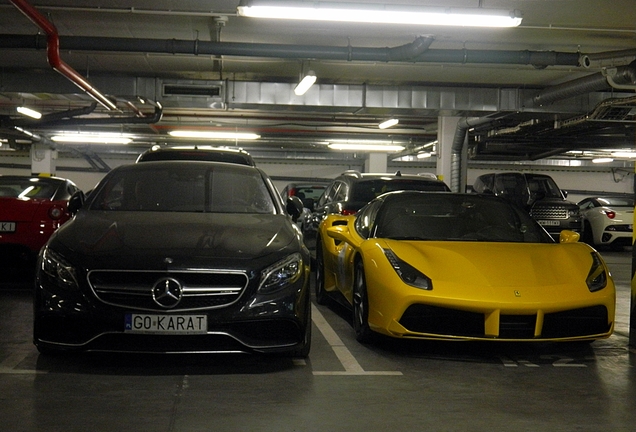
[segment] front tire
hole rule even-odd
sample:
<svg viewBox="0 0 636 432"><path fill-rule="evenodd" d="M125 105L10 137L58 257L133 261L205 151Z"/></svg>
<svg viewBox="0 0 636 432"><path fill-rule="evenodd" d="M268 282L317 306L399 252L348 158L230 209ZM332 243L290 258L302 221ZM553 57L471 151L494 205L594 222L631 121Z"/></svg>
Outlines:
<svg viewBox="0 0 636 432"><path fill-rule="evenodd" d="M593 247L595 246L593 233L591 225L588 221L585 221L584 225L584 229L581 237L581 241Z"/></svg>
<svg viewBox="0 0 636 432"><path fill-rule="evenodd" d="M374 337L374 333L370 328L368 323L369 305L364 265L360 259L356 264L355 269L355 276L353 290L353 326L357 340L362 343L368 343L373 341Z"/></svg>
<svg viewBox="0 0 636 432"><path fill-rule="evenodd" d="M316 245L316 259L315 282L315 288L316 302L321 305L325 305L328 301L327 294L325 290L324 269L324 262L322 249L322 245L319 238L317 238Z"/></svg>

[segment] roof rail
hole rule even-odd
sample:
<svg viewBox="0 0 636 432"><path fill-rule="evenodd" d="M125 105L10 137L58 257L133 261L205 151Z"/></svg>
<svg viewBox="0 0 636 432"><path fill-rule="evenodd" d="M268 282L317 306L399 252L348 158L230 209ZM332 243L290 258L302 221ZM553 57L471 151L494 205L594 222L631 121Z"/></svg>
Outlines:
<svg viewBox="0 0 636 432"><path fill-rule="evenodd" d="M431 173L427 172L423 172L416 175L420 176L425 177L436 180L440 180L439 179L436 174Z"/></svg>
<svg viewBox="0 0 636 432"><path fill-rule="evenodd" d="M353 176L357 178L361 178L362 177L362 173L356 170L347 170L341 175L349 175Z"/></svg>

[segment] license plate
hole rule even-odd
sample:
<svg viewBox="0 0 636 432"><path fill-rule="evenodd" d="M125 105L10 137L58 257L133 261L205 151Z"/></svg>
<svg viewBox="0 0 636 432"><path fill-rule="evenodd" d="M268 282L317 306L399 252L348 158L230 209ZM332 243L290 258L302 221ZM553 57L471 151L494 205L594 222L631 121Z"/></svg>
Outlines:
<svg viewBox="0 0 636 432"><path fill-rule="evenodd" d="M125 332L138 333L165 334L203 334L207 332L207 315L169 315L147 314L126 314L125 319Z"/></svg>
<svg viewBox="0 0 636 432"><path fill-rule="evenodd" d="M538 220L538 223L543 226L558 226L560 225L560 221L544 220Z"/></svg>
<svg viewBox="0 0 636 432"><path fill-rule="evenodd" d="M16 223L14 222L0 222L0 232L15 232L16 227Z"/></svg>

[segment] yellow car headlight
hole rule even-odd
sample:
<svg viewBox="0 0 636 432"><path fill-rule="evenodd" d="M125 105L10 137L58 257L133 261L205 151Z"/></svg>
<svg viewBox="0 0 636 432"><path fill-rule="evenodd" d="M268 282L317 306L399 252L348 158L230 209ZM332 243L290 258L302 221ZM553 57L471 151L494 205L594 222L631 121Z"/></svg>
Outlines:
<svg viewBox="0 0 636 432"><path fill-rule="evenodd" d="M432 290L433 288L431 279L421 272L409 264L399 258L389 249L384 249L385 255L395 271L405 283L414 287L426 290Z"/></svg>
<svg viewBox="0 0 636 432"><path fill-rule="evenodd" d="M592 252L592 265L586 280L587 285L590 291L593 292L599 291L607 286L607 279L608 281L607 273L600 257L597 252Z"/></svg>

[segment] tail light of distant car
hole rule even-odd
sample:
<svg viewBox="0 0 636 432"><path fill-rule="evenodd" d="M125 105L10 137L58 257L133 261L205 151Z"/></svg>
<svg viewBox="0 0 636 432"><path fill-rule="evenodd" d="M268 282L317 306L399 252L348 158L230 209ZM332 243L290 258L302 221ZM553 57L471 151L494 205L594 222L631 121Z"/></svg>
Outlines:
<svg viewBox="0 0 636 432"><path fill-rule="evenodd" d="M610 219L614 219L616 217L616 213L613 211L609 210L605 210L604 212L606 216Z"/></svg>
<svg viewBox="0 0 636 432"><path fill-rule="evenodd" d="M64 214L64 209L61 208L57 206L54 206L50 208L48 212L48 216L53 220L59 220Z"/></svg>

